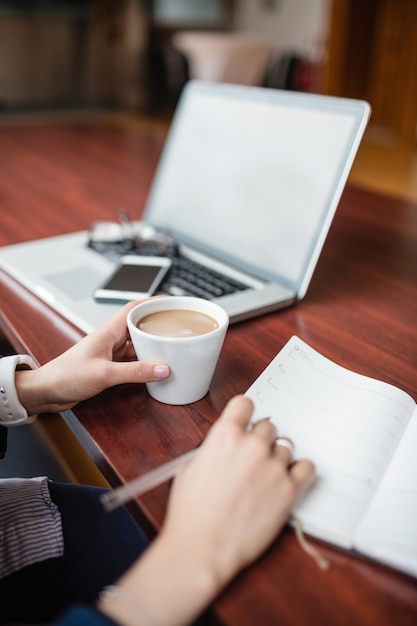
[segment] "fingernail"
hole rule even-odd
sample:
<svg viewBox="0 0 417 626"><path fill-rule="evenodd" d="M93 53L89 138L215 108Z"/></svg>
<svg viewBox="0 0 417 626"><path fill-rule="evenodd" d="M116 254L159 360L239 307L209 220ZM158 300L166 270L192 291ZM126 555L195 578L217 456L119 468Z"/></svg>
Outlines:
<svg viewBox="0 0 417 626"><path fill-rule="evenodd" d="M156 378L159 379L164 379L168 377L170 373L170 371L168 365L162 364L154 366L154 373Z"/></svg>

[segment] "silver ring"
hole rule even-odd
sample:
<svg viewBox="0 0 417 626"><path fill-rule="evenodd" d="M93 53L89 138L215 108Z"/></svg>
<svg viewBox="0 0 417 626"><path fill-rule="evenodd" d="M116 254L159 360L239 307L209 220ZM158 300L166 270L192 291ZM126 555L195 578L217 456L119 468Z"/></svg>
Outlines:
<svg viewBox="0 0 417 626"><path fill-rule="evenodd" d="M286 447L290 452L291 453L291 457L293 457L295 448L293 443L289 438L283 437L278 437L276 440L275 445L280 446Z"/></svg>

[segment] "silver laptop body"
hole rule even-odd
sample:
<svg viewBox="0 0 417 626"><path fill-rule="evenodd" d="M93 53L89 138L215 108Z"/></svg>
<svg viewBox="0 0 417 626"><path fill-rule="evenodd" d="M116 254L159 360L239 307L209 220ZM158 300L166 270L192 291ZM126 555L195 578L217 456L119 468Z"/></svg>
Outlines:
<svg viewBox="0 0 417 626"><path fill-rule="evenodd" d="M369 103L362 101L256 87L190 81L183 90L157 170L143 215L144 224L175 239L181 254L247 285L245 289L213 299L224 307L235 322L294 304L304 297L329 229L370 115ZM116 262L89 248L87 231L5 247L0 250L0 267L87 333L110 317L121 305L94 302L93 291L114 268Z"/></svg>

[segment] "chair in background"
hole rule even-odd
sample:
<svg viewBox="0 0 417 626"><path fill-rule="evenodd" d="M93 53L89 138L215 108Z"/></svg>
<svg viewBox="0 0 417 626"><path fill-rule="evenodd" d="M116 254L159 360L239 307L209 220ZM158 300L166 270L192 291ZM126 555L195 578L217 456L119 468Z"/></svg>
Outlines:
<svg viewBox="0 0 417 626"><path fill-rule="evenodd" d="M215 82L224 82L251 85L262 85L268 66L273 54L277 52L277 46L268 40L233 32L180 31L173 36L171 45L187 59L189 77L201 80Z"/></svg>

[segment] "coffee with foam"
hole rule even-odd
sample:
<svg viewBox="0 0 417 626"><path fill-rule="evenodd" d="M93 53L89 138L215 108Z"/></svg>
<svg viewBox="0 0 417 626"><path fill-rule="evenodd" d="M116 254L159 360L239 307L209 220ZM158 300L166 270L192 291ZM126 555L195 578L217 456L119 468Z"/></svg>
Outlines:
<svg viewBox="0 0 417 626"><path fill-rule="evenodd" d="M206 334L216 330L219 326L218 322L210 316L200 311L183 309L168 309L151 313L144 316L137 322L136 326L144 332L160 336L174 338L182 338L193 337Z"/></svg>

